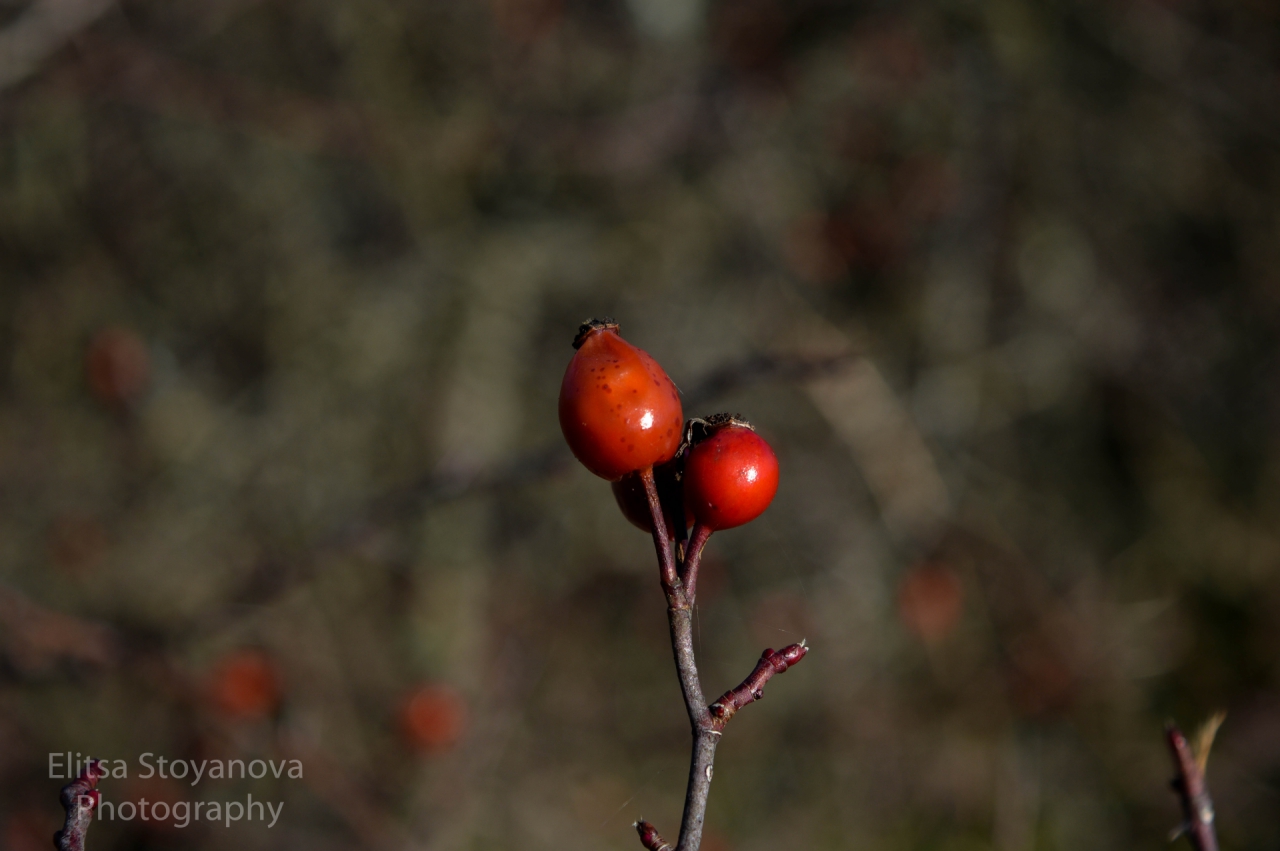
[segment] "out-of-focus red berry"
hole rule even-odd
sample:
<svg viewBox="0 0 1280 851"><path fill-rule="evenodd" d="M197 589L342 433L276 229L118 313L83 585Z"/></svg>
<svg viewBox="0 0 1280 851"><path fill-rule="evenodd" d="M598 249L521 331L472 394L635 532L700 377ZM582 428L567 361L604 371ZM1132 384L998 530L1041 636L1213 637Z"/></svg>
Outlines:
<svg viewBox="0 0 1280 851"><path fill-rule="evenodd" d="M86 353L86 376L90 391L99 402L110 407L126 407L137 401L149 386L151 374L150 356L146 344L134 331L120 327L111 327L102 330L93 337Z"/></svg>
<svg viewBox="0 0 1280 851"><path fill-rule="evenodd" d="M960 579L951 568L942 563L927 562L911 569L901 582L898 597L899 616L906 627L926 643L936 643L946 638L958 623L963 607L963 587Z"/></svg>
<svg viewBox="0 0 1280 851"><path fill-rule="evenodd" d="M281 696L281 684L276 666L266 653L255 649L243 649L230 654L219 663L212 676L210 684L210 696L216 707L226 715L237 719L248 720L266 717L275 711L279 704Z"/></svg>
<svg viewBox="0 0 1280 851"><path fill-rule="evenodd" d="M776 455L768 444L751 426L741 419L719 415L707 419L708 435L693 446L686 458L684 476L684 493L686 509L692 512L698 522L714 531L736 527L755 519L769 506L777 490L779 471Z"/></svg>
<svg viewBox="0 0 1280 851"><path fill-rule="evenodd" d="M424 684L413 690L405 699L400 711L400 727L405 740L417 750L427 753L441 752L453 746L465 732L467 720L467 704L456 690L446 684Z"/></svg>
<svg viewBox="0 0 1280 851"><path fill-rule="evenodd" d="M559 397L559 419L564 436L575 456L593 473L611 481L672 459L683 438L683 411L676 386L652 357L619 337L617 324L607 320L594 320L583 325L574 344L577 350L565 373Z"/></svg>
<svg viewBox="0 0 1280 851"><path fill-rule="evenodd" d="M635 526L645 532L652 533L652 524L647 495L639 473L632 473L611 484L614 497L624 517ZM668 463L654 467L655 482L664 510L664 516L670 533L677 529L673 506L683 503L681 484L676 475L676 465ZM686 529L693 523L693 517L686 507L683 511Z"/></svg>

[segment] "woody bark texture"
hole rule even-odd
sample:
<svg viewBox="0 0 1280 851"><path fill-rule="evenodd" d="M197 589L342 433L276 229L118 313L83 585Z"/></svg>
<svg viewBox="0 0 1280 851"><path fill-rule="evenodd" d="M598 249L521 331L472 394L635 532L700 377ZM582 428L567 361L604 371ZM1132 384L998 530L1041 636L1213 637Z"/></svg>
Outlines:
<svg viewBox="0 0 1280 851"><path fill-rule="evenodd" d="M62 788L60 799L66 813L64 828L54 834L54 846L57 851L84 851L86 833L100 799L100 793L97 789L98 780L106 774L99 761L92 760L77 779Z"/></svg>
<svg viewBox="0 0 1280 851"><path fill-rule="evenodd" d="M664 513L651 470L641 472L649 504L662 585L668 604L668 617L674 657L693 737L689 776L680 832L674 851L698 851L701 844L710 785L713 777L715 751L724 726L738 709L760 698L764 684L777 673L781 673L804 657L808 649L802 644L792 645L781 651L767 650L748 679L708 708L702 691L694 651L692 618L697 565L710 532L697 527L687 549L676 548L665 524ZM673 851L650 823L640 819L636 824L643 846L650 851ZM685 550L683 559L676 558L680 549Z"/></svg>

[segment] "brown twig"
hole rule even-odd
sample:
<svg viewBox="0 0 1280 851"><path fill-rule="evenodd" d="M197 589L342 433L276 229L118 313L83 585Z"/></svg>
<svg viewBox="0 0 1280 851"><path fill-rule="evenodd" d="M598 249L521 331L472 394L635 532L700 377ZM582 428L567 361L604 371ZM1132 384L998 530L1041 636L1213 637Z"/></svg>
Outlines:
<svg viewBox="0 0 1280 851"><path fill-rule="evenodd" d="M764 686L774 675L782 673L802 659L808 652L807 644L803 641L776 651L770 648L765 650L752 673L737 687L727 692L709 707L709 711L713 719L714 729L721 730L738 710L755 701L762 699Z"/></svg>
<svg viewBox="0 0 1280 851"><path fill-rule="evenodd" d="M712 532L710 528L699 524L695 524L679 576L684 584L685 592L691 604L696 601L696 590L698 574L702 553Z"/></svg>
<svg viewBox="0 0 1280 851"><path fill-rule="evenodd" d="M701 841L710 786L713 775L715 751L725 723L738 709L759 698L764 684L776 673L780 673L803 658L808 649L802 644L790 646L779 652L766 650L756 668L744 683L721 698L711 707L706 706L697 670L693 642L692 607L696 590L697 567L710 530L697 524L683 560L676 560L664 517L664 512L651 469L641 473L649 504L655 547L658 555L663 589L668 601L668 616L674 656L693 736L690 770L680 832L675 851L698 851ZM635 824L642 842L648 851L669 851L670 847L651 824L642 819Z"/></svg>
<svg viewBox="0 0 1280 851"><path fill-rule="evenodd" d="M1166 727L1166 738L1174 760L1176 775L1171 784L1181 803L1184 815L1184 823L1173 835L1186 834L1196 851L1217 851L1218 846L1214 828L1215 814L1204 776L1204 765L1193 752L1186 738L1178 727L1171 722ZM1206 743L1203 747L1203 756L1207 757L1208 748Z"/></svg>
<svg viewBox="0 0 1280 851"><path fill-rule="evenodd" d="M648 467L639 473L645 489L653 523L653 538L659 562L662 586L670 607L688 607L673 552L673 544L667 527L652 468Z"/></svg>
<svg viewBox="0 0 1280 851"><path fill-rule="evenodd" d="M98 760L91 760L77 779L66 785L61 791L60 800L66 812L66 819L63 829L53 835L54 847L60 851L85 851L85 835L93 817L93 813L101 799L97 786L99 779L107 774Z"/></svg>

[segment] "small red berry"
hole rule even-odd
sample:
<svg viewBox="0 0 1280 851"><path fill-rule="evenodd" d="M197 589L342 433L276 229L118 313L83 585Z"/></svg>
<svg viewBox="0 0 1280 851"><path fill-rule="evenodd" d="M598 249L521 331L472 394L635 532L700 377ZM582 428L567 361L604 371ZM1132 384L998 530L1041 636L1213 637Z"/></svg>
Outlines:
<svg viewBox="0 0 1280 851"><path fill-rule="evenodd" d="M903 580L899 588L898 601L899 616L905 625L927 644L934 644L947 637L959 622L963 607L963 587L959 577L952 569L941 563L927 562L912 569Z"/></svg>
<svg viewBox="0 0 1280 851"><path fill-rule="evenodd" d="M264 652L254 649L245 649L231 653L222 660L214 671L210 685L211 696L216 706L227 716L245 720L261 718L271 714L279 704L281 689L278 674L274 663Z"/></svg>
<svg viewBox="0 0 1280 851"><path fill-rule="evenodd" d="M452 687L441 684L427 684L418 687L407 696L401 708L399 720L402 734L410 745L421 752L439 752L449 749L460 739L466 727L467 709L465 701Z"/></svg>
<svg viewBox="0 0 1280 851"><path fill-rule="evenodd" d="M685 505L699 523L714 531L740 526L759 516L770 504L777 490L779 470L776 456L766 441L745 421L726 415L717 415L706 420L707 435L692 447L685 462L684 481Z"/></svg>
<svg viewBox="0 0 1280 851"><path fill-rule="evenodd" d="M145 392L150 382L151 372L150 356L145 342L131 329L110 326L96 334L90 344L86 353L85 368L89 388L98 401L107 407L127 407L137 401Z"/></svg>
<svg viewBox="0 0 1280 851"><path fill-rule="evenodd" d="M577 350L565 373L559 397L559 418L563 433L574 455L593 473L611 481L672 459L682 440L683 412L676 386L652 357L619 337L617 324L607 319L590 321L582 326L574 343Z"/></svg>
<svg viewBox="0 0 1280 851"><path fill-rule="evenodd" d="M652 533L652 524L647 495L644 485L638 473L631 473L612 483L611 487L618 506L625 518L635 526L645 532ZM655 481L669 532L677 528L673 506L683 504L681 484L676 474L676 464L668 463L654 467ZM693 523L693 516L686 507L683 511L686 529Z"/></svg>

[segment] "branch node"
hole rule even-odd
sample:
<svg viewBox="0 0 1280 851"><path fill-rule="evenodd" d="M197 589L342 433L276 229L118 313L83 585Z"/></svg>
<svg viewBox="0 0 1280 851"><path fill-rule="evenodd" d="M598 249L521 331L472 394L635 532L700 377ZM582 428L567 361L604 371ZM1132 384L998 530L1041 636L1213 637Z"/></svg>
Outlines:
<svg viewBox="0 0 1280 851"><path fill-rule="evenodd" d="M98 781L107 774L98 760L90 760L78 778L61 789L60 800L66 812L64 828L56 833L53 838L54 846L58 851L85 851L85 836L95 810L101 799L101 795L97 788Z"/></svg>
<svg viewBox="0 0 1280 851"><path fill-rule="evenodd" d="M773 676L784 672L804 658L809 650L803 641L784 648L780 651L766 649L751 674L737 687L727 692L708 707L715 729L721 729L736 712L748 704L762 699L764 686Z"/></svg>

